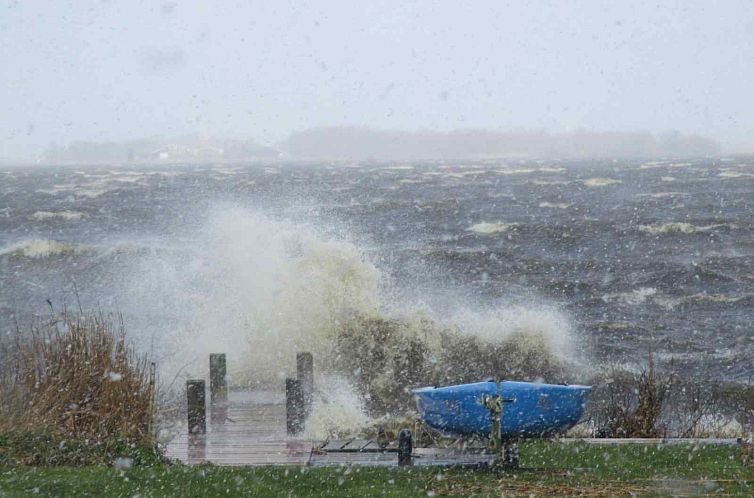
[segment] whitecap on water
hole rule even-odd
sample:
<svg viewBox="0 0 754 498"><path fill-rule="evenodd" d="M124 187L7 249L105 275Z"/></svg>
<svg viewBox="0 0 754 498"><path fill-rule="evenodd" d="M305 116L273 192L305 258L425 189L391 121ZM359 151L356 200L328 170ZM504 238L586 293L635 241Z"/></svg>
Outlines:
<svg viewBox="0 0 754 498"><path fill-rule="evenodd" d="M540 208L562 209L567 209L572 206L570 205L572 204L566 203L557 203L545 202L541 202L539 205Z"/></svg>
<svg viewBox="0 0 754 498"><path fill-rule="evenodd" d="M724 170L720 172L719 171L718 176L722 178L732 179L746 177L754 177L754 173L751 173L733 170Z"/></svg>
<svg viewBox="0 0 754 498"><path fill-rule="evenodd" d="M66 211L37 211L31 216L33 219L41 221L55 219L60 219L68 221L79 220L86 216L85 213L80 212L76 211L64 210Z"/></svg>
<svg viewBox="0 0 754 498"><path fill-rule="evenodd" d="M500 222L480 222L471 226L466 230L473 232L487 235L504 232L510 229L513 225Z"/></svg>
<svg viewBox="0 0 754 498"><path fill-rule="evenodd" d="M609 178L596 177L594 178L590 178L583 180L584 185L591 187L602 187L622 183L622 181L617 179Z"/></svg>
<svg viewBox="0 0 754 498"><path fill-rule="evenodd" d="M647 299L654 296L658 293L657 289L649 287L643 287L626 292L606 294L602 296L602 300L607 303L616 302L629 305L637 305L645 303Z"/></svg>
<svg viewBox="0 0 754 498"><path fill-rule="evenodd" d="M74 254L86 250L84 246L71 243L52 240L38 239L28 239L6 247L0 250L0 255L13 254L19 254L29 258L33 258L38 259L56 255Z"/></svg>
<svg viewBox="0 0 754 498"><path fill-rule="evenodd" d="M639 231L655 235L660 234L670 234L674 233L687 234L691 234L703 232L708 232L719 228L738 229L737 225L728 223L707 225L703 226L694 225L687 222L671 222L667 223L646 225L639 225L638 228Z"/></svg>

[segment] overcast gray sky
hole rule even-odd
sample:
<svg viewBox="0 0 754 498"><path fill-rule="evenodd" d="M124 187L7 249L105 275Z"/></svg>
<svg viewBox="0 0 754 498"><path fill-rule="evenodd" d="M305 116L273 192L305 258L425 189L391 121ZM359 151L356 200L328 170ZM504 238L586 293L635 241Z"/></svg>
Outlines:
<svg viewBox="0 0 754 498"><path fill-rule="evenodd" d="M55 142L135 138L154 134L173 135L197 132L220 137L252 137L267 143L284 138L289 132L319 125L357 124L399 129L518 128L566 131L575 129L661 132L671 130L708 135L730 149L754 148L754 5L749 1L609 2L587 1L461 1L393 2L175 1L2 1L0 16L0 156L18 156Z"/></svg>

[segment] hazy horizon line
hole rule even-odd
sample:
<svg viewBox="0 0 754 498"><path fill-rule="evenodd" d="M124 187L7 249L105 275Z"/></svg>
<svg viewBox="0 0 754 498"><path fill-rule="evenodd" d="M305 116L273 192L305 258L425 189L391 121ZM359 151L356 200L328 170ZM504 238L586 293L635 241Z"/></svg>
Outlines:
<svg viewBox="0 0 754 498"><path fill-rule="evenodd" d="M473 127L449 129L418 129L382 128L366 125L321 125L291 132L282 140L261 143L254 135L240 136L220 136L200 131L171 135L158 134L133 138L100 140L92 139L80 139L61 144L52 143L25 156L12 156L0 157L0 163L52 164L57 163L86 163L107 161L106 156L116 153L118 148L131 148L131 161L134 154L139 155L139 162L145 162L144 154L149 150L132 150L137 147L175 146L191 142L195 146L203 144L208 147L223 145L238 148L231 159L249 159L264 151L263 155L270 156L273 151L279 155L278 159L301 160L313 159L332 160L395 160L408 159L415 160L489 158L510 158L519 156L523 159L570 158L630 158L712 156L724 154L744 155L754 152L750 149L725 147L718 141L706 136L672 130L660 133L643 130L631 131L580 129L564 131L520 127L504 129ZM89 160L64 159L65 153L88 148L99 149L100 158L93 154ZM61 157L55 161L55 151ZM452 143L448 139L459 140Z"/></svg>

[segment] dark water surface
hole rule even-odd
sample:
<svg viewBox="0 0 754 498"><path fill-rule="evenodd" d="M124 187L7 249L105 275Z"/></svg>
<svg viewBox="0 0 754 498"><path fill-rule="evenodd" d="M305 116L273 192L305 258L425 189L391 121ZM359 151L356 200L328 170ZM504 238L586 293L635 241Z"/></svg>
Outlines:
<svg viewBox="0 0 754 498"><path fill-rule="evenodd" d="M14 328L12 317L45 312L47 297L58 305L74 305L74 281L84 307L118 308L126 317L138 315L115 283L123 279L135 258L198 243L186 236L186 228L201 225L207 212L224 203L244 206L273 218L315 225L335 238L346 234L396 286L413 293L431 292L441 302L443 289L460 289L468 299L490 302L513 295L534 295L563 307L576 323L577 332L593 359L628 361L653 348L662 360L721 377L748 381L752 372L754 305L754 165L746 159L702 159L684 162L494 162L453 164L333 165L263 165L24 168L0 168L0 325L4 334Z"/></svg>

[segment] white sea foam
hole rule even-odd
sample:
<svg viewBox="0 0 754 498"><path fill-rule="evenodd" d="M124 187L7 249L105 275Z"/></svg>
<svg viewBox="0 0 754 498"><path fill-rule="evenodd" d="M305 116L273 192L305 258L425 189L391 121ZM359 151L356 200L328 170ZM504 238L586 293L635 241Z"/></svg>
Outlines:
<svg viewBox="0 0 754 498"><path fill-rule="evenodd" d="M572 204L566 203L557 203L545 202L541 202L539 205L540 208L562 209L567 209L572 206L570 205Z"/></svg>
<svg viewBox="0 0 754 498"><path fill-rule="evenodd" d="M673 182L677 179L675 177L669 176L662 176L661 179L661 181L666 182Z"/></svg>
<svg viewBox="0 0 754 498"><path fill-rule="evenodd" d="M613 185L622 183L622 181L617 179L609 178L596 177L594 178L590 178L583 180L584 185L591 187L601 187Z"/></svg>
<svg viewBox="0 0 754 498"><path fill-rule="evenodd" d="M680 305L691 302L702 302L722 304L734 304L744 299L751 297L750 294L739 296L734 296L719 294L696 293L692 295L677 297L662 297L656 300L658 304L668 309L673 309Z"/></svg>
<svg viewBox="0 0 754 498"><path fill-rule="evenodd" d="M68 221L79 220L86 216L85 213L80 212L76 211L64 210L66 211L37 211L31 216L33 219L43 221L43 220L60 219Z"/></svg>
<svg viewBox="0 0 754 498"><path fill-rule="evenodd" d="M720 172L719 171L718 176L722 178L731 179L746 177L754 177L754 173L745 172L734 170L724 170Z"/></svg>
<svg viewBox="0 0 754 498"><path fill-rule="evenodd" d="M652 162L647 162L640 165L640 169L648 169L661 168L667 166L667 162L665 161L650 161Z"/></svg>
<svg viewBox="0 0 754 498"><path fill-rule="evenodd" d="M528 174L536 172L540 170L533 168L517 168L515 169L503 169L495 170L495 173L506 175Z"/></svg>
<svg viewBox="0 0 754 498"><path fill-rule="evenodd" d="M245 375L268 381L284 379L289 374L296 351L309 350L318 358L327 357L332 350L332 331L353 312L369 314L377 310L379 273L352 244L319 238L313 228L268 219L241 209L216 211L198 232L189 234L190 245L144 258L130 275L131 281L124 291L125 299L133 299L132 308L148 307L157 315L170 308L181 317L181 323L162 332L166 348L177 348L170 355L168 370L196 361L201 363L207 351L234 351L233 365L244 367ZM253 372L248 372L248 365L254 365Z"/></svg>
<svg viewBox="0 0 754 498"><path fill-rule="evenodd" d="M71 243L52 240L38 239L28 239L0 249L0 255L13 254L19 254L29 258L34 258L39 259L57 255L73 254L87 250L84 246Z"/></svg>
<svg viewBox="0 0 754 498"><path fill-rule="evenodd" d="M657 289L649 287L642 287L627 292L606 294L602 296L602 300L607 303L616 302L629 305L637 305L645 303L648 299L658 294Z"/></svg>
<svg viewBox="0 0 754 498"><path fill-rule="evenodd" d="M551 185L567 185L571 183L571 181L565 180L548 180L536 179L531 181L531 183L538 185L548 186Z"/></svg>
<svg viewBox="0 0 754 498"><path fill-rule="evenodd" d="M505 232L510 229L514 225L500 222L481 222L473 225L468 228L467 231L488 235L492 234Z"/></svg>
<svg viewBox="0 0 754 498"><path fill-rule="evenodd" d="M465 307L450 315L446 322L464 334L476 337L484 341L496 343L512 337L538 344L544 347L556 356L564 359L571 358L573 352L574 338L570 319L561 311L555 307L542 303L538 305L527 306L514 304L480 311Z"/></svg>
<svg viewBox="0 0 754 498"><path fill-rule="evenodd" d="M340 377L329 375L320 375L315 381L315 390L311 413L307 420L303 436L308 439L323 440L329 438L342 438L357 434L359 430L367 426L371 420L368 415L363 401L352 386L345 380Z"/></svg>
<svg viewBox="0 0 754 498"><path fill-rule="evenodd" d="M637 194L637 197L666 198L673 197L684 197L689 195L688 193L680 192L656 192L654 193L647 193Z"/></svg>
<svg viewBox="0 0 754 498"><path fill-rule="evenodd" d="M49 188L43 189L37 189L36 192L38 193L42 193L50 195L56 195L60 193L69 192L73 191L77 186L74 184L56 184Z"/></svg>
<svg viewBox="0 0 754 498"><path fill-rule="evenodd" d="M721 224L715 224L700 226L685 222L672 222L668 223L645 225L639 225L638 228L639 231L655 235L660 234L670 234L674 233L687 234L691 234L711 231L720 228L737 229L738 225L725 223Z"/></svg>

